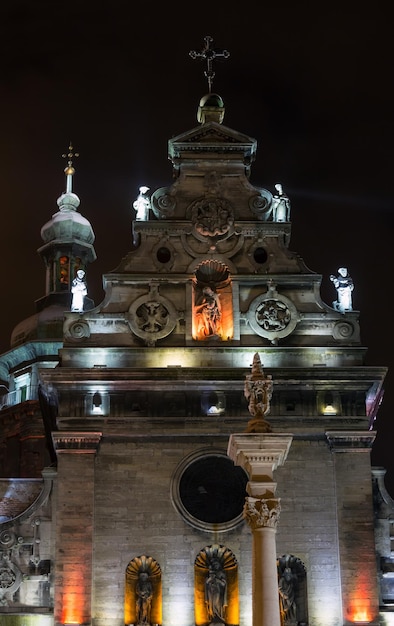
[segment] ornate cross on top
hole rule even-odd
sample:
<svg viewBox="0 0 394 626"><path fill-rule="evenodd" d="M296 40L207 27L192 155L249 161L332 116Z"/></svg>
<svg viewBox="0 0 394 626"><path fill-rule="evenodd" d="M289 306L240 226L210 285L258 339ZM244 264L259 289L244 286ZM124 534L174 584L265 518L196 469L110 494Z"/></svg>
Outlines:
<svg viewBox="0 0 394 626"><path fill-rule="evenodd" d="M66 192L68 193L72 193L72 177L75 172L74 168L72 164L73 163L72 159L75 157L79 157L79 153L73 152L74 149L71 142L70 142L68 150L70 151L66 154L62 154L62 158L68 158L67 165L64 171L66 175L66 185L67 183Z"/></svg>
<svg viewBox="0 0 394 626"><path fill-rule="evenodd" d="M215 74L212 68L212 64L215 59L218 58L226 59L229 58L230 54L227 50L217 51L211 48L210 45L213 41L213 38L207 35L204 39L205 43L204 47L200 53L194 50L189 52L189 56L193 59L199 58L207 62L207 69L204 73L208 81L209 93L211 93L213 81Z"/></svg>

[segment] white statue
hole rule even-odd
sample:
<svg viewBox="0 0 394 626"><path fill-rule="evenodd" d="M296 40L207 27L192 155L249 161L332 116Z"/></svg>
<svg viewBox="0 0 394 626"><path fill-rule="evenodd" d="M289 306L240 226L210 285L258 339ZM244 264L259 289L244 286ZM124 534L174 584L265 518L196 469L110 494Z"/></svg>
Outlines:
<svg viewBox="0 0 394 626"><path fill-rule="evenodd" d="M333 308L336 310L341 312L352 311L352 293L354 286L352 278L349 276L347 268L341 266L338 270L338 276L330 275L330 279L337 290L337 300L333 302Z"/></svg>
<svg viewBox="0 0 394 626"><path fill-rule="evenodd" d="M277 192L273 197L272 205L273 217L273 222L286 222L290 221L290 201L288 197L284 192L281 184L277 183L279 184L275 184L275 188Z"/></svg>
<svg viewBox="0 0 394 626"><path fill-rule="evenodd" d="M87 285L85 279L85 271L80 268L77 272L76 278L73 280L71 288L72 298L71 311L76 312L82 312L84 305L84 299L87 294Z"/></svg>
<svg viewBox="0 0 394 626"><path fill-rule="evenodd" d="M134 201L133 206L136 212L136 221L145 221L149 219L150 199L146 195L150 188L142 185L139 189L139 194L138 198Z"/></svg>

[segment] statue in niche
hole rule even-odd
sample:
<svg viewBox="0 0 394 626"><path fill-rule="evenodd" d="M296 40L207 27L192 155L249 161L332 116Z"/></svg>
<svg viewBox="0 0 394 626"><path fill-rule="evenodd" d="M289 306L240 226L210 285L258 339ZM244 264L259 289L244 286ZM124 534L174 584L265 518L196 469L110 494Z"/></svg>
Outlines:
<svg viewBox="0 0 394 626"><path fill-rule="evenodd" d="M226 574L219 559L213 556L209 564L209 570L205 582L205 601L210 625L211 624L225 624L225 612L227 605L227 583Z"/></svg>
<svg viewBox="0 0 394 626"><path fill-rule="evenodd" d="M76 276L73 281L71 286L72 298L71 311L76 312L82 312L84 309L84 299L87 294L87 285L85 279L85 270L79 269Z"/></svg>
<svg viewBox="0 0 394 626"><path fill-rule="evenodd" d="M284 192L281 184L277 183L279 184L275 184L275 189L277 193L273 196L272 205L273 221L278 222L286 222L290 221L290 201L288 197Z"/></svg>
<svg viewBox="0 0 394 626"><path fill-rule="evenodd" d="M136 584L136 604L137 626L146 626L151 624L150 617L151 619L151 607L153 595L153 587L148 573L140 570Z"/></svg>
<svg viewBox="0 0 394 626"><path fill-rule="evenodd" d="M295 588L296 577L293 573L290 567L285 567L279 580L279 594L280 604L281 624L287 624L291 622L295 622L296 618Z"/></svg>
<svg viewBox="0 0 394 626"><path fill-rule="evenodd" d="M337 300L333 302L333 308L340 312L352 311L352 292L354 288L353 280L348 273L347 268L341 266L338 270L338 276L330 275L330 279L333 283L337 291Z"/></svg>
<svg viewBox="0 0 394 626"><path fill-rule="evenodd" d="M219 294L207 285L202 291L203 297L202 302L195 307L195 314L197 318L197 330L198 336L203 338L221 335L221 306Z"/></svg>
<svg viewBox="0 0 394 626"><path fill-rule="evenodd" d="M139 194L137 198L133 203L133 207L136 212L136 221L147 221L149 218L150 200L146 195L150 188L142 185L139 189Z"/></svg>
<svg viewBox="0 0 394 626"><path fill-rule="evenodd" d="M125 588L124 624L128 626L161 626L162 622L162 597L161 570L159 565L153 557L145 555L141 555L132 559L129 563L126 569Z"/></svg>
<svg viewBox="0 0 394 626"><path fill-rule="evenodd" d="M224 545L213 544L205 547L197 556L195 562L195 626L219 626L239 624L238 570L238 565L234 554Z"/></svg>

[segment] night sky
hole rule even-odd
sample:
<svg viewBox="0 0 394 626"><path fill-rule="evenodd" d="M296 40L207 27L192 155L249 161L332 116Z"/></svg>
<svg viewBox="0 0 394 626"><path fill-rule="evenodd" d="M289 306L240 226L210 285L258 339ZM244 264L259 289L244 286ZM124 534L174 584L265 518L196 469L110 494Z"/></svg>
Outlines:
<svg viewBox="0 0 394 626"><path fill-rule="evenodd" d="M65 191L64 158L70 140L80 156L76 159L73 189L81 199L80 212L90 221L95 232L97 260L87 269L89 295L98 305L103 298L101 275L114 270L131 247L131 206L142 184L154 189L172 183L172 169L167 157L167 139L198 126L196 115L199 99L209 90L202 61L190 59L189 50L202 50L205 36L212 35L214 48L229 50L230 59L216 62L213 90L222 96L226 109L224 125L255 138L259 145L251 176L252 184L274 191L274 184L280 182L291 201L292 236L289 248L301 255L310 269L323 276L321 296L330 306L337 295L328 275L345 265L354 280L353 307L360 312L362 346L368 347L367 365L388 366L385 395L376 424L378 434L372 453L372 464L387 467L386 484L394 497L393 435L394 383L393 332L390 311L393 262L393 46L388 2L294 2L209 3L175 3L145 4L113 0L106 6L86 0L73 3L5 1L0 11L0 73L2 276L0 351L7 351L13 326L35 312L35 301L45 294L45 267L36 250L42 245L40 229L58 209L56 199Z"/></svg>

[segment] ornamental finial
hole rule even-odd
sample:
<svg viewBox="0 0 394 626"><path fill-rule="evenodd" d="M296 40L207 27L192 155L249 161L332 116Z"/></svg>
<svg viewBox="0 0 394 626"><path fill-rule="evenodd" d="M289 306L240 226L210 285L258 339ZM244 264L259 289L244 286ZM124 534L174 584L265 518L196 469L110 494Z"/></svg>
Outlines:
<svg viewBox="0 0 394 626"><path fill-rule="evenodd" d="M62 158L68 158L66 169L65 167L64 172L66 175L66 193L72 193L72 177L75 172L75 170L72 163L73 163L72 159L79 157L79 153L74 152L74 150L71 140L68 149L68 153L62 154Z"/></svg>
<svg viewBox="0 0 394 626"><path fill-rule="evenodd" d="M246 432L263 433L268 432L272 432L271 426L265 417L270 411L270 401L272 396L273 388L272 375L265 376L262 367L261 361L258 353L256 353L253 359L252 370L251 374L247 375L244 385L244 393L245 397L248 402L248 408L252 418L249 420Z"/></svg>
<svg viewBox="0 0 394 626"><path fill-rule="evenodd" d="M199 58L207 62L207 68L204 73L205 77L207 78L208 82L209 93L213 92L212 91L213 80L215 76L215 72L213 71L212 64L215 59L220 58L225 59L229 58L230 54L227 50L221 50L223 51L216 50L210 47L213 42L213 38L209 36L204 37L205 44L200 53L192 49L189 53L189 56L193 59Z"/></svg>

